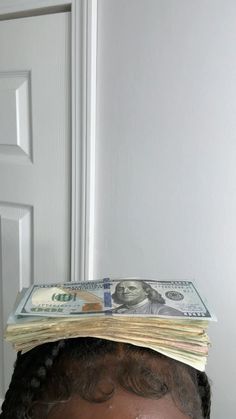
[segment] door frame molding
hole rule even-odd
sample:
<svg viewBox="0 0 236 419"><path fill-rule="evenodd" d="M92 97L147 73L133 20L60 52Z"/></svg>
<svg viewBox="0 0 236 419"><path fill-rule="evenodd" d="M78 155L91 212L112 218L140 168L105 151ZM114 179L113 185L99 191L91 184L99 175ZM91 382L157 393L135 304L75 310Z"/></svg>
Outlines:
<svg viewBox="0 0 236 419"><path fill-rule="evenodd" d="M93 279L94 220L95 170L95 143L96 121L96 84L97 62L97 0L13 0L10 5L8 0L0 3L0 20L4 20L71 10L71 24L72 30L71 49L71 133L72 139L71 166L71 281L75 281Z"/></svg>

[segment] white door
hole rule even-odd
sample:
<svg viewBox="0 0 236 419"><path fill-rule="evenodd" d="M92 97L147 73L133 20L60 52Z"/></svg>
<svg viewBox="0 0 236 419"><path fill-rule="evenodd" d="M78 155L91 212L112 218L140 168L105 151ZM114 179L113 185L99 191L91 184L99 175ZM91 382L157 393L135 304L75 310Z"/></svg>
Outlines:
<svg viewBox="0 0 236 419"><path fill-rule="evenodd" d="M59 13L41 16L24 18L0 22L0 265L0 316L1 314L0 331L2 337L5 324L18 290L35 282L49 282L66 281L70 279L70 154L71 150L70 131L70 24L70 13ZM2 398L9 382L11 367L15 355L8 344L3 343L1 338L0 347L0 398Z"/></svg>

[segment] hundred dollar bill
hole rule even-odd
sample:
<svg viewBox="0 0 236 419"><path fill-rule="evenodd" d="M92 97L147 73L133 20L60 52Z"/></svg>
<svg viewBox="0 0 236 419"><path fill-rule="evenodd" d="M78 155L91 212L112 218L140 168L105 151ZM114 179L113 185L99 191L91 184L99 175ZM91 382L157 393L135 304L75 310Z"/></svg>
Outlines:
<svg viewBox="0 0 236 419"><path fill-rule="evenodd" d="M154 316L178 318L188 318L200 320L216 320L215 316L207 307L205 301L200 295L192 281L180 280L176 281L145 279L113 279L105 278L100 280L79 282L74 283L34 285L27 289L22 298L15 311L15 316L77 317L75 316L110 315L145 316Z"/></svg>

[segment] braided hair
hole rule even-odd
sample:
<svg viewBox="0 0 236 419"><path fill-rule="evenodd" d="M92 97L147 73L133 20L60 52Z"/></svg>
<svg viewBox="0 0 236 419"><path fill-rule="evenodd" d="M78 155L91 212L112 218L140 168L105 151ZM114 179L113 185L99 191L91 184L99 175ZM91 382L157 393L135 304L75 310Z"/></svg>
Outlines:
<svg viewBox="0 0 236 419"><path fill-rule="evenodd" d="M210 419L211 394L209 382L206 374L188 366L149 349L137 347L132 345L94 338L73 338L41 345L24 354L18 353L11 382L3 403L0 419L41 419L46 418L51 408L61 402L67 401L75 394L90 402L100 402L110 399L114 393L117 385L142 397L158 399L169 393L179 409L193 419ZM99 384L105 381L110 383L105 392ZM163 367L157 368L161 358Z"/></svg>
<svg viewBox="0 0 236 419"><path fill-rule="evenodd" d="M28 412L29 407L33 401L38 391L43 385L47 378L49 371L52 367L55 360L59 355L60 350L64 347L64 341L62 340L51 345L42 345L36 348L25 355L21 355L21 352L18 352L14 370L9 388L6 394L5 399L2 405L2 413L0 414L0 418L13 419L30 419Z"/></svg>

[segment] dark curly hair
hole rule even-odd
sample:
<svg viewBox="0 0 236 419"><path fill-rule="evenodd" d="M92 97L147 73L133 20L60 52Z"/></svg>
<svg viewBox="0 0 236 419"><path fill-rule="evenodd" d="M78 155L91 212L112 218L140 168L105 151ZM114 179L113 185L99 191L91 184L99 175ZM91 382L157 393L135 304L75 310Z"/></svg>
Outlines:
<svg viewBox="0 0 236 419"><path fill-rule="evenodd" d="M71 396L78 395L87 401L96 403L105 401L111 398L118 386L139 396L155 399L160 398L166 394L170 394L177 407L192 419L210 419L210 386L206 374L154 351L150 349L137 347L129 344L121 343L94 338L73 338L41 345L24 354L18 353L12 380L2 406L1 419L46 419L51 408L60 402L69 400ZM103 382L107 383L104 391Z"/></svg>

